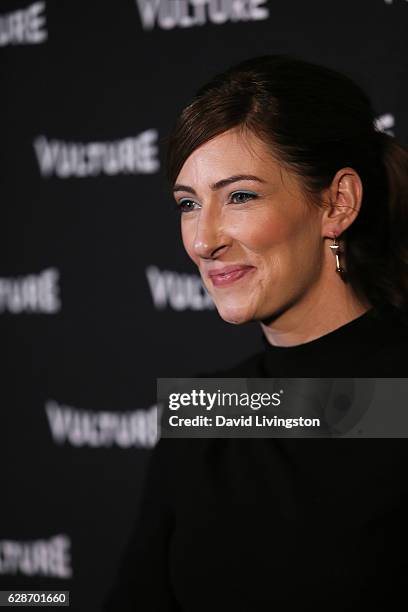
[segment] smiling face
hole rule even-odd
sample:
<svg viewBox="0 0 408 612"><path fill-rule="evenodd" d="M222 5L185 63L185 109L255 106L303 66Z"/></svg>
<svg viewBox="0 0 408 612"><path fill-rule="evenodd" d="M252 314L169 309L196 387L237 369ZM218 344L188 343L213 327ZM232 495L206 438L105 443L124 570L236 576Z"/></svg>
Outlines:
<svg viewBox="0 0 408 612"><path fill-rule="evenodd" d="M214 301L220 315L225 321L238 324L253 320L273 320L300 306L324 289L324 258L320 208L309 206L301 189L299 179L273 158L266 145L250 132L243 136L237 129L231 129L198 147L185 162L176 180L174 197L181 208L182 238L186 251L198 267L204 284Z"/></svg>

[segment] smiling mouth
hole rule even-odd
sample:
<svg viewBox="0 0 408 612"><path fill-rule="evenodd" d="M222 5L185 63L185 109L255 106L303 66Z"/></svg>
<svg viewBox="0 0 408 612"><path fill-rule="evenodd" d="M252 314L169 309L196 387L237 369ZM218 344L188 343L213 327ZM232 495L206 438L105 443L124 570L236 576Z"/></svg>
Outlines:
<svg viewBox="0 0 408 612"><path fill-rule="evenodd" d="M237 269L229 272L217 274L211 274L209 277L215 287L222 287L230 285L235 282L242 278L255 269L254 267L246 267L244 268Z"/></svg>

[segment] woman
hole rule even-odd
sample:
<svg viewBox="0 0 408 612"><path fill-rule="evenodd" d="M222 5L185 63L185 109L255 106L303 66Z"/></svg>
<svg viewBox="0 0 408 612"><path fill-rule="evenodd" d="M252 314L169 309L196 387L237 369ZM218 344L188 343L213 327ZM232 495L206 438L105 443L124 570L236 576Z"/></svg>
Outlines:
<svg viewBox="0 0 408 612"><path fill-rule="evenodd" d="M223 320L236 324L259 320L266 350L241 364L210 376L276 377L406 377L408 267L408 153L395 139L376 130L370 100L349 78L327 68L282 55L252 58L224 72L200 89L180 115L168 143L168 176L180 214L184 247L197 266ZM364 604L372 610L393 609L405 594L408 500L408 443L403 439L232 439L161 439L153 454L137 531L122 568L120 583L111 598L112 610L194 611L211 610L360 610Z"/></svg>

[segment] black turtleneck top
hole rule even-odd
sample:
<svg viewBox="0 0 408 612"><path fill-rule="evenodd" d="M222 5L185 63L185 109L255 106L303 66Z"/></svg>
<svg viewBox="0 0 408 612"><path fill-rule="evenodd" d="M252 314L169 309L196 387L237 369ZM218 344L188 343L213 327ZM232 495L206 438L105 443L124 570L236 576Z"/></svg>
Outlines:
<svg viewBox="0 0 408 612"><path fill-rule="evenodd" d="M250 438L195 439L161 439L153 452L136 529L105 611L182 612L267 612L327 610L334 612L369 610L399 610L405 608L408 571L408 439L348 439ZM318 339L293 347L274 347L265 340L264 351L231 369L206 375L213 377L407 377L408 332L392 315L377 318L372 310L362 316Z"/></svg>
<svg viewBox="0 0 408 612"><path fill-rule="evenodd" d="M284 377L402 377L408 376L408 363L406 357L408 346L408 329L394 311L387 309L381 314L373 309L331 332L316 339L296 346L284 347L271 345L263 335L264 351L225 372L218 372L217 376L223 376Z"/></svg>

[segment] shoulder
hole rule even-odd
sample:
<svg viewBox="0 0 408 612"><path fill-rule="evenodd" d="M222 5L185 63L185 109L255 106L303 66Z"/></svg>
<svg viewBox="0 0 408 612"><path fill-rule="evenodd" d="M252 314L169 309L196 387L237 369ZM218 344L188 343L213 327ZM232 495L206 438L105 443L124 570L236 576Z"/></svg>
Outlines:
<svg viewBox="0 0 408 612"><path fill-rule="evenodd" d="M408 325L406 321L400 318L396 314L392 314L382 319L382 324L378 329L377 335L373 329L375 346L369 357L377 376L382 377L408 377L408 363L406 358L408 351Z"/></svg>
<svg viewBox="0 0 408 612"><path fill-rule="evenodd" d="M217 455L217 448L224 446L225 441L221 438L200 437L182 438L165 438L161 437L152 452L150 468L147 477L147 484L146 491L153 491L148 497L173 511L180 506L180 500L184 500L188 503L194 489L198 497L203 492L206 479L207 469Z"/></svg>
<svg viewBox="0 0 408 612"><path fill-rule="evenodd" d="M188 455L190 459L194 457L193 463L199 462L206 453L210 438L193 437L183 438L159 437L157 444L152 450L151 459L149 466L149 471L154 474L159 474L167 479L173 475L181 477L191 469L192 463L186 463L186 456Z"/></svg>
<svg viewBox="0 0 408 612"><path fill-rule="evenodd" d="M403 378L408 377L408 362L407 358L408 352L408 334L402 336L397 340L393 340L382 346L378 346L377 350L373 351L370 357L370 360L373 365L373 369L376 373L376 377L390 377Z"/></svg>

